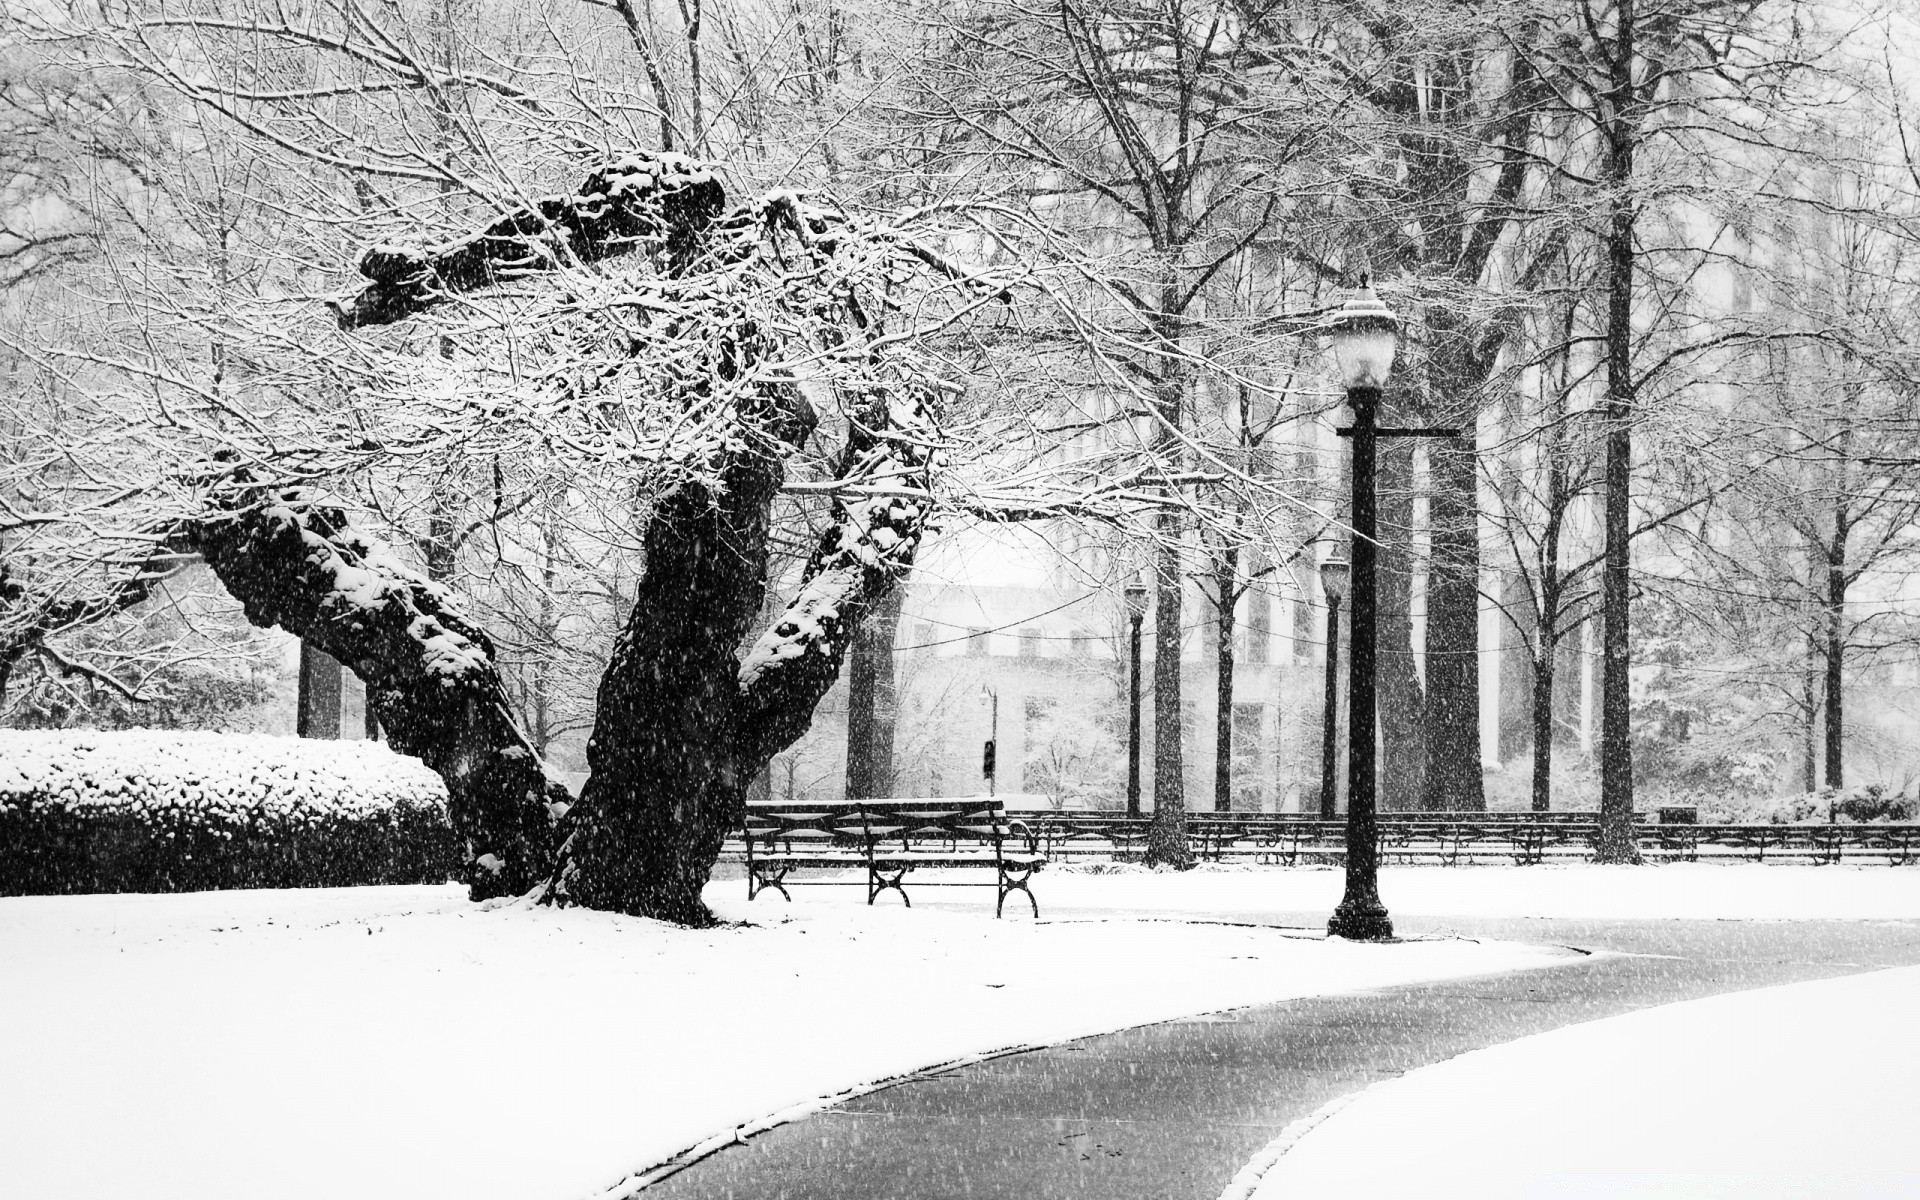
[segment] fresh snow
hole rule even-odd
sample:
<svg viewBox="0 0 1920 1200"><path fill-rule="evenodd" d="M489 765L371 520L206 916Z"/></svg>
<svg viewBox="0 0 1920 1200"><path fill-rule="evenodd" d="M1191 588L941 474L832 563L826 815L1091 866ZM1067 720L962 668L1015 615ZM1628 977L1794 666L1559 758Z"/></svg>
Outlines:
<svg viewBox="0 0 1920 1200"><path fill-rule="evenodd" d="M1908 967L1745 992L1668 1005L1541 1034L1474 1052L1376 1084L1298 1136L1252 1190L1256 1200L1366 1200L1377 1197L1671 1197L1677 1200L1920 1196L1920 1162L1913 1153L1914 1130L1920 1127L1920 1022L1920 968Z"/></svg>
<svg viewBox="0 0 1920 1200"><path fill-rule="evenodd" d="M736 880L713 884L707 897L727 917L755 923L696 932L598 912L468 905L451 886L0 899L0 1156L7 1194L46 1200L126 1196L203 1199L584 1200L697 1143L792 1106L916 1068L1014 1045L1051 1042L1147 1022L1295 997L1550 965L1556 951L1455 939L1384 946L1315 940L1272 928L1131 920L994 921L989 889L966 889L972 906L867 908L854 888L746 903Z"/></svg>

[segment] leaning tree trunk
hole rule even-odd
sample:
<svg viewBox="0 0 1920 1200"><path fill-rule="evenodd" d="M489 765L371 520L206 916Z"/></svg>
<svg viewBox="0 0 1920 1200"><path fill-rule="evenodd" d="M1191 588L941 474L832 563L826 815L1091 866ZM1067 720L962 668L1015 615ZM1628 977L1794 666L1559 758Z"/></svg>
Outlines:
<svg viewBox="0 0 1920 1200"><path fill-rule="evenodd" d="M548 804L565 800L565 789L546 780L541 762L514 720L489 637L462 612L454 594L410 571L381 545L352 527L340 509L309 502L300 492L252 488L243 476L217 497L221 512L190 525L190 541L256 625L281 627L349 666L361 678L392 750L419 758L443 777L448 790L450 819L468 851L468 881L475 900L527 891L543 878L550 862L552 827Z"/></svg>

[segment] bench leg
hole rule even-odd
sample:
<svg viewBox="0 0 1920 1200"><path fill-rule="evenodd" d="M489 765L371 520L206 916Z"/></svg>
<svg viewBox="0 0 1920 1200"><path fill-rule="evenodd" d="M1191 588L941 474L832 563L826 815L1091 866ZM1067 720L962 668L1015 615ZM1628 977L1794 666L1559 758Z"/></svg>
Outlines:
<svg viewBox="0 0 1920 1200"><path fill-rule="evenodd" d="M1031 868L1016 871L1001 867L996 909L996 919L1003 916L1004 902L1008 895L1017 890L1027 895L1031 906L1033 915L1037 920L1038 914L1037 902L1028 885L1032 874Z"/></svg>
<svg viewBox="0 0 1920 1200"><path fill-rule="evenodd" d="M759 893L770 888L777 889L790 904L791 896L782 882L790 867L781 867L770 875L764 867L750 866L748 871L749 901L754 900Z"/></svg>
<svg viewBox="0 0 1920 1200"><path fill-rule="evenodd" d="M869 905L873 904L878 895L885 890L894 890L900 895L906 907L911 908L911 902L902 885L902 880L910 867L884 868L869 866Z"/></svg>

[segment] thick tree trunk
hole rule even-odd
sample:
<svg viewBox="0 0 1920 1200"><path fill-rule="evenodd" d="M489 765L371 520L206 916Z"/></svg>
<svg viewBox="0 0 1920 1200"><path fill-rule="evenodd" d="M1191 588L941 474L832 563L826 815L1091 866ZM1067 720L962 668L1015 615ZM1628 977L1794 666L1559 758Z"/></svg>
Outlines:
<svg viewBox="0 0 1920 1200"><path fill-rule="evenodd" d="M1426 746L1425 700L1412 645L1411 603L1414 568L1410 550L1414 518L1413 438L1382 438L1379 453L1379 528L1377 644L1375 673L1381 746L1378 791L1380 809L1391 811L1418 808L1425 790ZM1349 737L1369 736L1369 730L1352 729Z"/></svg>
<svg viewBox="0 0 1920 1200"><path fill-rule="evenodd" d="M1630 717L1630 534L1632 454L1631 427L1637 397L1633 372L1633 312L1637 199L1629 191L1634 181L1636 142L1636 12L1633 0L1621 0L1616 15L1617 31L1609 58L1611 74L1606 127L1605 181L1611 188L1607 234L1606 416L1601 725L1601 794L1597 862L1639 862L1640 858L1632 826L1634 798Z"/></svg>
<svg viewBox="0 0 1920 1200"><path fill-rule="evenodd" d="M598 692L595 727L587 748L590 774L573 821L567 888L571 898L588 907L690 924L711 922L700 895L726 834L741 820L747 784L763 765L737 762L731 736L738 697L736 647L745 636L762 600L771 504L783 475L776 461L752 458L727 471L722 493L688 486L655 511L647 529L645 575Z"/></svg>
<svg viewBox="0 0 1920 1200"><path fill-rule="evenodd" d="M1431 555L1428 577L1425 652L1426 769L1422 808L1439 811L1484 811L1486 806L1481 765L1478 583L1480 556L1475 497L1477 484L1475 451L1469 429L1467 438L1437 440L1430 449L1433 479L1429 503Z"/></svg>
<svg viewBox="0 0 1920 1200"><path fill-rule="evenodd" d="M1425 770L1420 807L1435 811L1484 811L1479 678L1479 579L1481 562L1478 513L1477 396L1490 365L1475 358L1469 333L1457 311L1441 303L1429 306L1428 325L1433 341L1430 371L1436 423L1461 429L1461 437L1429 440L1429 566L1427 574L1425 640Z"/></svg>
<svg viewBox="0 0 1920 1200"><path fill-rule="evenodd" d="M197 521L190 528L191 542L256 625L282 627L347 665L361 678L392 750L420 758L446 781L452 824L469 849L468 879L474 899L525 892L545 877L550 862L552 831L547 801L565 799L565 790L546 781L541 763L511 715L490 639L461 610L453 594L406 569L383 546L357 532L338 509L311 503L296 491L271 493L242 482L219 497L225 514Z"/></svg>
<svg viewBox="0 0 1920 1200"><path fill-rule="evenodd" d="M1217 644L1216 649L1216 722L1214 811L1229 812L1233 809L1232 779L1233 737L1233 697L1236 666L1233 645L1235 622L1235 594L1239 565L1239 548L1231 545L1220 553L1215 576L1215 593Z"/></svg>
<svg viewBox="0 0 1920 1200"><path fill-rule="evenodd" d="M1154 712L1154 803L1145 859L1149 865L1192 866L1194 861L1187 842L1184 801L1184 718L1182 687L1183 627L1182 565L1179 542L1180 520L1175 514L1163 513L1157 519L1162 544L1156 565L1155 656L1153 676Z"/></svg>
<svg viewBox="0 0 1920 1200"><path fill-rule="evenodd" d="M894 786L895 690L894 645L905 593L898 587L876 606L856 635L848 665L849 695L846 752L846 794L850 800L891 796Z"/></svg>

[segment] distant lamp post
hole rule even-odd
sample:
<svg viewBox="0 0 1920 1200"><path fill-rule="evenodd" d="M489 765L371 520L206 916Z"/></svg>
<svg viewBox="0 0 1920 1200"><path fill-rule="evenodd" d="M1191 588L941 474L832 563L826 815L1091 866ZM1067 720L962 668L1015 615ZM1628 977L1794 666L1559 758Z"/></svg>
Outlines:
<svg viewBox="0 0 1920 1200"><path fill-rule="evenodd" d="M1340 609L1347 593L1351 570L1349 562L1336 551L1319 567L1322 586L1328 608L1326 641L1325 694L1323 710L1322 779L1319 810L1321 819L1332 820L1336 815L1336 742L1338 723L1338 683Z"/></svg>
<svg viewBox="0 0 1920 1200"><path fill-rule="evenodd" d="M1141 817L1140 750L1141 729L1140 712L1140 685L1142 646L1142 624L1147 611L1149 590L1142 582L1129 582L1124 589L1125 606L1130 622L1128 773L1126 813L1129 817Z"/></svg>
<svg viewBox="0 0 1920 1200"><path fill-rule="evenodd" d="M997 689L990 685L982 685L982 691L991 697L990 735L983 748L982 771L987 783L989 796L995 795L997 790L997 725L998 703Z"/></svg>
<svg viewBox="0 0 1920 1200"><path fill-rule="evenodd" d="M1398 319L1374 294L1364 273L1359 287L1332 321L1331 339L1351 413L1352 464L1351 475L1352 573L1348 721L1349 756L1345 895L1329 921L1329 935L1374 941L1392 937L1391 919L1378 894L1378 853L1376 807L1376 714L1375 681L1377 523L1375 485L1377 418L1382 391L1391 371L1397 347Z"/></svg>

